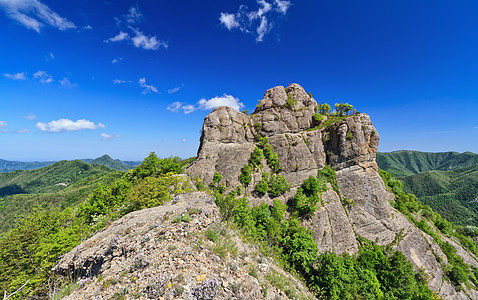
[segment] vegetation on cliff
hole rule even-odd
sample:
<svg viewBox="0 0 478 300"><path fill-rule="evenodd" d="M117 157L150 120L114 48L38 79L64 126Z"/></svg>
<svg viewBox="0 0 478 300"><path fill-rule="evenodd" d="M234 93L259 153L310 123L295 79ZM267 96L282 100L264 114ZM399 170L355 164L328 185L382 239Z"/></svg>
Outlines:
<svg viewBox="0 0 478 300"><path fill-rule="evenodd" d="M220 209L224 220L233 224L240 230L246 240L252 241L260 245L263 252L276 257L286 269L296 274L304 280L317 297L329 299L436 299L440 298L427 287L427 277L422 270L415 273L412 265L401 252L393 250L391 246L381 246L360 237L360 251L355 255L344 254L340 256L330 252L319 254L312 232L301 225L301 219L310 217L320 203L321 195L327 188L327 183L336 186L334 169L327 167L315 177L309 177L298 190L290 208L279 200L274 200L273 205L262 204L257 206L251 206L245 197L238 197L237 193L233 191L227 194L215 189L216 202Z"/></svg>
<svg viewBox="0 0 478 300"><path fill-rule="evenodd" d="M478 255L478 249L475 242L468 236L466 236L463 227L457 226L449 222L431 209L429 206L421 204L415 195L411 194L406 194L403 190L403 184L398 180L393 178L390 174L382 170L378 170L381 176L389 190L395 194L395 202L391 204L403 214L420 229L432 237L446 255L448 264L447 264L438 256L436 257L438 261L442 263L442 268L448 278L458 290L462 288L461 284L465 284L467 287L471 287L471 282L476 287L478 284L477 276L478 269L472 266L467 265L459 255L458 257L456 248L448 242L443 240L442 235L455 239L469 251L475 255Z"/></svg>
<svg viewBox="0 0 478 300"><path fill-rule="evenodd" d="M37 209L18 222L17 226L0 237L0 290L10 294L28 281L24 288L11 299L22 299L32 296L46 298L50 297L54 288L58 286L63 279L55 275L51 271L59 256L69 251L75 246L98 230L131 211L147 207L156 206L168 201L176 194L191 190L183 176L175 176L175 172L181 173L185 162L175 157L159 159L152 152L140 166L126 173L109 184L99 184L92 194L76 208Z"/></svg>

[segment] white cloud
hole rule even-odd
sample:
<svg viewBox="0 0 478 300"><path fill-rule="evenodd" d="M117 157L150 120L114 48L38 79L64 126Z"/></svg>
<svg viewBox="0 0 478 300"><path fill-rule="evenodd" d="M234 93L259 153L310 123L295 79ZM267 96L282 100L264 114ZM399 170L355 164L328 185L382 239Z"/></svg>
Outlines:
<svg viewBox="0 0 478 300"><path fill-rule="evenodd" d="M42 83L49 83L54 81L51 75L48 74L44 71L40 71L40 70L33 74L33 78L38 80Z"/></svg>
<svg viewBox="0 0 478 300"><path fill-rule="evenodd" d="M12 73L14 74L4 73L3 75L7 78L14 80L26 80L26 73L24 72L20 72L22 73Z"/></svg>
<svg viewBox="0 0 478 300"><path fill-rule="evenodd" d="M188 140L184 138L180 141L183 143L187 141Z"/></svg>
<svg viewBox="0 0 478 300"><path fill-rule="evenodd" d="M168 43L160 40L158 40L156 36L146 36L141 32L137 29L133 28L130 28L136 35L130 39L133 41L134 46L138 48L142 48L146 50L156 50L160 47L162 47L166 49L168 48Z"/></svg>
<svg viewBox="0 0 478 300"><path fill-rule="evenodd" d="M269 2L265 0L258 0L259 7L255 10L249 10L246 5L241 5L236 13L233 14L220 12L219 21L230 31L235 28L239 29L243 32L253 34L257 34L256 38L256 42L262 42L264 37L273 27L275 20L279 17L286 15L287 12L291 5L290 1L278 0L274 0L274 2Z"/></svg>
<svg viewBox="0 0 478 300"><path fill-rule="evenodd" d="M287 11L291 5L290 1L275 0L275 2L277 6L277 10L284 15L288 12Z"/></svg>
<svg viewBox="0 0 478 300"><path fill-rule="evenodd" d="M88 120L84 119L77 120L76 122L68 119L60 119L58 120L54 120L47 123L39 122L35 125L40 131L47 132L51 132L58 133L66 131L76 131L86 129L94 130L100 128L104 129L105 125L101 123L96 124Z"/></svg>
<svg viewBox="0 0 478 300"><path fill-rule="evenodd" d="M124 40L129 39L129 34L125 32L121 31L117 34L117 35L111 38L105 40L103 41L107 43L112 42L116 42Z"/></svg>
<svg viewBox="0 0 478 300"><path fill-rule="evenodd" d="M180 89L180 87L176 87L172 89L170 89L169 88L168 93L171 94L179 91Z"/></svg>
<svg viewBox="0 0 478 300"><path fill-rule="evenodd" d="M5 133L8 131L8 123L5 121L0 121L0 132Z"/></svg>
<svg viewBox="0 0 478 300"><path fill-rule="evenodd" d="M266 33L271 29L271 26L269 26L268 21L266 17L262 16L260 25L257 29L257 32L258 36L256 37L256 41L259 42L263 41L263 38Z"/></svg>
<svg viewBox="0 0 478 300"><path fill-rule="evenodd" d="M78 87L78 84L74 83L71 83L69 79L65 77L66 78L64 78L58 82L64 86L69 87Z"/></svg>
<svg viewBox="0 0 478 300"><path fill-rule="evenodd" d="M121 84L126 83L130 83L133 81L126 80L114 79L113 82L113 84Z"/></svg>
<svg viewBox="0 0 478 300"><path fill-rule="evenodd" d="M238 98L236 98L231 95L224 94L223 96L219 97L215 97L207 100L205 99L204 98L198 101L198 108L204 110L211 110L217 107L222 106L228 106L239 111L240 109L244 107L244 104L240 102Z"/></svg>
<svg viewBox="0 0 478 300"><path fill-rule="evenodd" d="M178 112L181 108L183 104L184 103L182 103L178 101L177 101L175 102L174 102L168 105L167 110L174 112Z"/></svg>
<svg viewBox="0 0 478 300"><path fill-rule="evenodd" d="M153 92L155 93L159 93L156 87L155 86L146 84L146 79L144 78L140 78L138 82L139 85L144 89L142 93L145 94Z"/></svg>
<svg viewBox="0 0 478 300"><path fill-rule="evenodd" d="M224 13L219 14L221 15L219 19L221 23L225 25L228 30L231 30L240 26L240 24L236 21L235 16L234 14Z"/></svg>
<svg viewBox="0 0 478 300"><path fill-rule="evenodd" d="M52 60L53 59L55 58L52 52L49 53L49 54Z"/></svg>
<svg viewBox="0 0 478 300"><path fill-rule="evenodd" d="M103 140L108 140L114 138L120 138L120 135L118 134L112 135L104 133L101 133L100 135Z"/></svg>
<svg viewBox="0 0 478 300"><path fill-rule="evenodd" d="M90 25L87 25L83 27L83 30L91 30L94 28Z"/></svg>
<svg viewBox="0 0 478 300"><path fill-rule="evenodd" d="M116 60L116 58L112 60L113 65L114 64L122 60L122 58L120 57L118 58Z"/></svg>
<svg viewBox="0 0 478 300"><path fill-rule="evenodd" d="M183 109L185 114L188 114L193 112L197 110L199 108L197 108L193 105L185 105L180 109Z"/></svg>
<svg viewBox="0 0 478 300"><path fill-rule="evenodd" d="M59 16L56 12L52 11L49 7L38 0L0 0L0 7L5 11L7 16L15 20L27 28L40 32L40 28L47 25L54 27L60 30L64 30L76 28L75 24L65 18Z"/></svg>
<svg viewBox="0 0 478 300"><path fill-rule="evenodd" d="M143 16L137 7L132 6L128 11L127 15L121 16L124 18L119 18L115 17L116 24L121 30L115 37L109 38L103 41L107 43L112 42L116 42L126 40L130 40L136 48L141 48L147 50L157 50L160 48L168 49L168 44L166 41L160 40L157 36L153 35L145 35L142 30L137 27L139 23L141 23ZM126 25L125 23L122 19L126 20ZM132 27L133 24L136 27Z"/></svg>
<svg viewBox="0 0 478 300"><path fill-rule="evenodd" d="M142 18L142 14L137 8L133 7L132 6L129 10L129 12L125 17L126 21L131 24L133 24L141 22Z"/></svg>
<svg viewBox="0 0 478 300"><path fill-rule="evenodd" d="M239 99L234 97L231 95L224 94L223 96L220 96L209 99L204 98L198 101L196 105L191 104L185 105L181 102L177 101L172 103L168 105L167 110L174 112L177 112L182 109L185 114L188 114L200 109L203 110L211 110L217 107L222 106L227 106L237 110L241 110L244 106L244 105Z"/></svg>
<svg viewBox="0 0 478 300"><path fill-rule="evenodd" d="M24 119L33 120L37 117L35 116L37 115L31 114L28 115L23 117Z"/></svg>
<svg viewBox="0 0 478 300"><path fill-rule="evenodd" d="M28 128L24 128L22 129L14 132L17 134L21 134L30 132L29 131L29 129Z"/></svg>

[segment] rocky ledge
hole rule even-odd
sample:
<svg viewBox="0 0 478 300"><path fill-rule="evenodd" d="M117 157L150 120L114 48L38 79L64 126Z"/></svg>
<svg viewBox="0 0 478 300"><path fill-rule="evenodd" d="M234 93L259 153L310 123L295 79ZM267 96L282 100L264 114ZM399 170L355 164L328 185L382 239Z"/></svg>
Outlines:
<svg viewBox="0 0 478 300"><path fill-rule="evenodd" d="M64 299L208 299L215 294L214 299L313 299L313 296L301 282L275 265L271 258L260 255L258 249L241 241L234 232L221 225L218 209L211 197L201 191L177 196L173 201L162 206L133 212L114 222L109 226L63 256L54 271L69 278L78 278L80 287Z"/></svg>

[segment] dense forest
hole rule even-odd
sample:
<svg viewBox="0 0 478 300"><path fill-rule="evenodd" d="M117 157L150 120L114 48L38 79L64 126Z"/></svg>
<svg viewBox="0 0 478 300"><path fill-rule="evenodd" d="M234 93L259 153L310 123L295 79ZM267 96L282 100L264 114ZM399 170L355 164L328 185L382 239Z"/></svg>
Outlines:
<svg viewBox="0 0 478 300"><path fill-rule="evenodd" d="M404 191L416 195L421 203L429 206L448 220L456 224L466 226L467 231L478 231L474 226L478 226L478 155L468 152L460 154L455 152L428 153L413 151L397 151L389 153L377 153L377 162L380 168L388 172L402 181Z"/></svg>

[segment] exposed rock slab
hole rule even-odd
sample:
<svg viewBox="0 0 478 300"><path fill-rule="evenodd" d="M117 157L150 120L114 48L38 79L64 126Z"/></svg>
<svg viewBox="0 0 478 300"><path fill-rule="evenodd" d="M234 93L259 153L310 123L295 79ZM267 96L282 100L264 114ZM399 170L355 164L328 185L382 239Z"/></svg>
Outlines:
<svg viewBox="0 0 478 300"><path fill-rule="evenodd" d="M127 299L199 299L194 295L195 289L208 282L215 286L216 299L290 299L284 291L269 285L265 298L263 288L266 281L266 274L271 274L285 281L288 291L302 299L316 299L301 282L275 265L272 259L258 254L258 248L245 244L232 232L220 225L219 211L210 196L201 192L178 195L173 201L162 206L133 212L114 222L108 227L76 247L62 258L54 270L58 273L81 279L79 288L64 299L115 299L122 295ZM204 231L213 228L237 247L237 254L229 253L219 256L213 250L217 245L207 239ZM176 217L188 212L192 218L189 222L172 222ZM256 277L251 276L251 270L255 271Z"/></svg>

